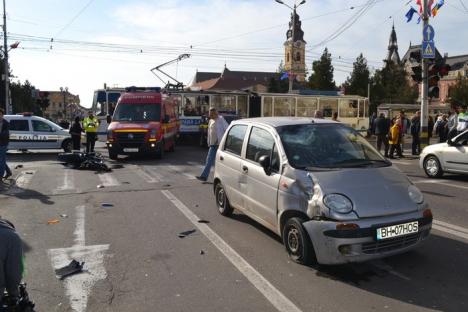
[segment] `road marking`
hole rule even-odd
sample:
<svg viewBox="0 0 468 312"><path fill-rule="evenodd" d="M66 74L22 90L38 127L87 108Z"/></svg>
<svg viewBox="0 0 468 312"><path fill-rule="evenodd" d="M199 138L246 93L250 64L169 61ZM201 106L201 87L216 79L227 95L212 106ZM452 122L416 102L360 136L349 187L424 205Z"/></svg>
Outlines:
<svg viewBox="0 0 468 312"><path fill-rule="evenodd" d="M29 185L36 172L36 170L29 170L25 171L22 171L17 177L15 181L15 185L14 186L9 193L12 194L17 194L25 191L25 190Z"/></svg>
<svg viewBox="0 0 468 312"><path fill-rule="evenodd" d="M193 166L194 166L200 169L204 169L204 165L201 164L196 162L187 162L188 165Z"/></svg>
<svg viewBox="0 0 468 312"><path fill-rule="evenodd" d="M463 239L468 240L468 229L437 220L433 220L432 228L436 230L456 236Z"/></svg>
<svg viewBox="0 0 468 312"><path fill-rule="evenodd" d="M151 175L142 168L138 166L134 165L136 166L132 166L137 174L138 175L148 183L157 183L162 181L160 179L156 177Z"/></svg>
<svg viewBox="0 0 468 312"><path fill-rule="evenodd" d="M54 270L67 265L74 259L80 262L85 262L85 270L83 273L70 276L63 281L66 291L66 295L69 297L70 305L73 311L78 312L85 312L87 307L88 297L92 288L97 281L105 279L107 275L104 264L105 253L109 248L109 244L103 245L85 246L85 206L76 206L76 227L74 233L74 246L69 248L49 249L48 253Z"/></svg>
<svg viewBox="0 0 468 312"><path fill-rule="evenodd" d="M413 183L420 184L437 184L452 187L463 189L468 189L468 186L464 186L460 185L447 183L439 181L439 180L430 179L428 180L422 180L412 181Z"/></svg>
<svg viewBox="0 0 468 312"><path fill-rule="evenodd" d="M55 193L57 193L61 191L67 191L75 189L74 180L73 170L69 169L65 169L62 183L61 184L54 192Z"/></svg>
<svg viewBox="0 0 468 312"><path fill-rule="evenodd" d="M112 175L109 173L101 173L103 174L98 174L99 179L100 179L103 186L108 187L112 186L116 186L120 185L120 184L116 178Z"/></svg>
<svg viewBox="0 0 468 312"><path fill-rule="evenodd" d="M399 165L405 165L409 166L413 165L413 163L405 161L393 160L391 160L391 162Z"/></svg>
<svg viewBox="0 0 468 312"><path fill-rule="evenodd" d="M166 167L170 170L182 175L183 175L189 179L194 180L192 179L196 179L194 175L187 172L186 173L186 168L182 167L184 166L166 165Z"/></svg>
<svg viewBox="0 0 468 312"><path fill-rule="evenodd" d="M145 167L145 170L149 171L151 175L152 176L156 179L161 182L162 181L164 180L163 174L162 176L158 171L157 173L157 169L152 167Z"/></svg>
<svg viewBox="0 0 468 312"><path fill-rule="evenodd" d="M285 312L302 312L299 308L257 271L231 247L217 234L206 224L198 223L199 218L186 206L169 191L163 189L162 193L194 224L211 242L250 282L255 287L261 292L264 296L278 311Z"/></svg>

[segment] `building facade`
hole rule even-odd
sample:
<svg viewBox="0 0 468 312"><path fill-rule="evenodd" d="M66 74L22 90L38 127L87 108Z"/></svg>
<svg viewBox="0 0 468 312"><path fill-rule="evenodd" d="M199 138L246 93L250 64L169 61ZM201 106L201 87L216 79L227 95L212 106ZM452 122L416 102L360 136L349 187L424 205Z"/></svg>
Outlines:
<svg viewBox="0 0 468 312"><path fill-rule="evenodd" d="M63 120L72 120L76 116L80 116L80 117L85 115L86 109L80 105L80 100L79 95L74 95L67 91L45 91L49 93L48 97L49 101L49 105L44 112L44 117L53 121L57 122Z"/></svg>

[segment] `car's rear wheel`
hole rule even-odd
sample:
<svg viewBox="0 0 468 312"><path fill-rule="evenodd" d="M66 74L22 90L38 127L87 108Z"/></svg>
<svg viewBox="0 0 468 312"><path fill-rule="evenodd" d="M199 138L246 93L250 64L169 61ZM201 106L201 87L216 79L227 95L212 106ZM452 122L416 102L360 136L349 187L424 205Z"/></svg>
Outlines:
<svg viewBox="0 0 468 312"><path fill-rule="evenodd" d="M65 153L67 153L71 152L73 148L73 144L72 140L66 140L62 143L62 147Z"/></svg>
<svg viewBox="0 0 468 312"><path fill-rule="evenodd" d="M295 217L288 219L283 229L282 239L290 258L294 261L301 264L308 265L314 263L316 260L314 249L310 239L302 224L305 220L299 217Z"/></svg>
<svg viewBox="0 0 468 312"><path fill-rule="evenodd" d="M438 178L442 177L443 173L443 170L441 166L440 162L436 156L431 155L427 157L424 161L424 170L427 176L431 178Z"/></svg>
<svg viewBox="0 0 468 312"><path fill-rule="evenodd" d="M218 182L215 187L215 195L216 203L218 210L219 213L224 216L229 216L233 213L233 209L230 205L224 188L220 182Z"/></svg>

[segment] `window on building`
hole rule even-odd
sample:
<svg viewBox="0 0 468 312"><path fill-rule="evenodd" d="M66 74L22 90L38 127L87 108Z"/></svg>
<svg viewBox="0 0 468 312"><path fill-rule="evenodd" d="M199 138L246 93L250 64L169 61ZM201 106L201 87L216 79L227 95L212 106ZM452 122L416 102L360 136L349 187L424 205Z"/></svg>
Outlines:
<svg viewBox="0 0 468 312"><path fill-rule="evenodd" d="M286 55L286 62L290 62L290 55L288 52Z"/></svg>
<svg viewBox="0 0 468 312"><path fill-rule="evenodd" d="M296 55L295 61L299 62L300 60L301 62L301 56L300 52L297 52Z"/></svg>

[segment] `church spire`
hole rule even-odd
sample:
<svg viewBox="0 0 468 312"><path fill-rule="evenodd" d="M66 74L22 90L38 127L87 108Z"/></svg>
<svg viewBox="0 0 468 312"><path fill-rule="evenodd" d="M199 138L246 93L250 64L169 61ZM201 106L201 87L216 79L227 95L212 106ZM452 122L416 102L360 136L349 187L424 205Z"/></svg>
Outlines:
<svg viewBox="0 0 468 312"><path fill-rule="evenodd" d="M392 62L396 64L400 64L400 57L398 52L398 48L397 37L394 25L393 23L392 28L392 29L389 40L388 51L387 57L385 61L387 63Z"/></svg>

